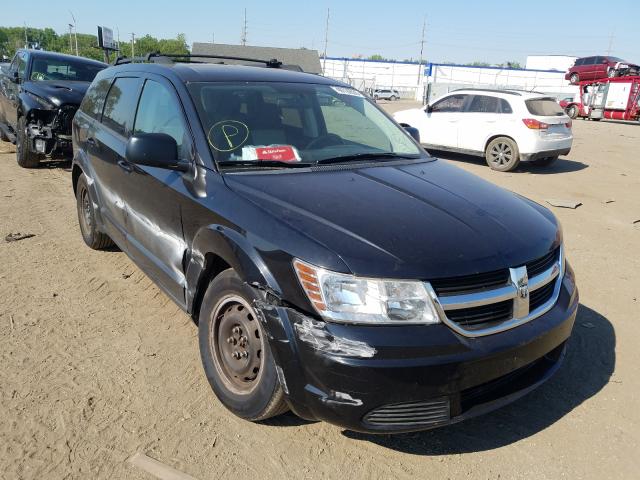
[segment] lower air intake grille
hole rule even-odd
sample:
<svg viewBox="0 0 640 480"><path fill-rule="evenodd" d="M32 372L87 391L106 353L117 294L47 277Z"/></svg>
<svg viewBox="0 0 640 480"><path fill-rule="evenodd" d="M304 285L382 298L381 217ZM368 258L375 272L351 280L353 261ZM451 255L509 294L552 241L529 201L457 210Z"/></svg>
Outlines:
<svg viewBox="0 0 640 480"><path fill-rule="evenodd" d="M450 406L448 398L441 398L428 401L386 405L373 410L364 416L364 422L372 426L395 428L404 428L434 426L447 422L450 418Z"/></svg>

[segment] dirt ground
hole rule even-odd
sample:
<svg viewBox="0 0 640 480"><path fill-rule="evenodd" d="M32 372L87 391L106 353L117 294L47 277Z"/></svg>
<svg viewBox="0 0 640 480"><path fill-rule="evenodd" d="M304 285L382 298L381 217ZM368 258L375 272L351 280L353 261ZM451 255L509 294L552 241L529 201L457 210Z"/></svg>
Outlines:
<svg viewBox="0 0 640 480"><path fill-rule="evenodd" d="M370 436L352 433L325 423L307 423L288 415L258 426L233 417L216 400L204 378L197 346L197 331L192 322L119 251L96 252L85 247L79 233L68 163L53 163L37 170L20 169L13 153L0 153L0 479L153 479L127 460L138 451L201 480L223 478L439 478L636 479L640 436L640 347L640 300L640 222L640 165L640 125L574 121L575 141L571 155L545 170L526 166L513 173L493 173L480 159L446 154L447 161L544 204L546 198L576 200L584 204L575 210L551 207L564 226L567 256L576 271L582 301L565 364L553 379L533 393L500 411L453 426L422 433L393 436ZM7 233L35 234L21 241L5 242ZM409 104L397 101L383 106L398 109ZM12 151L12 145L0 143L0 152Z"/></svg>

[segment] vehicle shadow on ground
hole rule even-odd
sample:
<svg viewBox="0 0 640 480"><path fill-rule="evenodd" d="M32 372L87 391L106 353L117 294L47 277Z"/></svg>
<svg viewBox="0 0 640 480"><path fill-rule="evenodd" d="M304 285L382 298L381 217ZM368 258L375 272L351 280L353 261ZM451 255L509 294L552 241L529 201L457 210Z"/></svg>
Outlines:
<svg viewBox="0 0 640 480"><path fill-rule="evenodd" d="M551 165L547 166L539 166L529 162L521 162L517 169L513 172L506 173L518 173L525 172L535 174L555 174L568 173L582 170L590 167L585 163L561 157ZM461 162L487 166L484 158L476 156L450 152L436 151L430 151L432 155L438 158L455 162ZM499 175L502 172L494 172Z"/></svg>
<svg viewBox="0 0 640 480"><path fill-rule="evenodd" d="M343 435L354 440L368 441L393 450L416 455L448 455L491 450L517 442L544 430L600 391L609 382L615 367L615 346L616 342L614 328L606 318L588 307L580 305L564 364L553 378L533 392L512 404L488 414L453 425L429 431L397 435L371 435L343 430Z"/></svg>
<svg viewBox="0 0 640 480"><path fill-rule="evenodd" d="M70 171L71 169L72 162L70 158L62 158L60 159L45 159L40 162L39 168L44 169L61 169L66 171Z"/></svg>

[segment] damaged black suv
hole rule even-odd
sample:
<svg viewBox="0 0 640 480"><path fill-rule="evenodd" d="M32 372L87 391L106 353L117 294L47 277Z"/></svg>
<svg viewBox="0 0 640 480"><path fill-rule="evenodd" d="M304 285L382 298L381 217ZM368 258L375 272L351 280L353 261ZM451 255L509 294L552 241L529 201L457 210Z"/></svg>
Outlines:
<svg viewBox="0 0 640 480"><path fill-rule="evenodd" d="M560 367L579 303L573 272L566 260L560 224L548 209L429 156L412 137L358 90L328 78L292 71L273 61L257 66L199 64L158 57L158 62L121 64L98 73L73 123L73 182L82 237L92 249L116 244L176 302L198 322L200 349L206 375L219 400L236 415L256 422L290 409L305 419L321 419L356 431L401 432L437 427L483 413L522 396L549 378Z"/></svg>
<svg viewBox="0 0 640 480"><path fill-rule="evenodd" d="M3 67L0 73L0 139L16 143L17 163L23 167L30 168L37 167L41 159L48 155L55 157L70 154L72 150L71 135L72 119L89 85L99 71L107 67L104 63L85 58L45 51L24 49L18 50L11 64Z"/></svg>

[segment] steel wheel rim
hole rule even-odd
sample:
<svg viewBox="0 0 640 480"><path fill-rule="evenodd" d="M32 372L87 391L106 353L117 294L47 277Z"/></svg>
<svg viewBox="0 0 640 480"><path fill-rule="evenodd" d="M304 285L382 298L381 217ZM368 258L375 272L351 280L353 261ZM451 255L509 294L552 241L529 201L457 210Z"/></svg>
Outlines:
<svg viewBox="0 0 640 480"><path fill-rule="evenodd" d="M500 142L493 145L489 153L491 162L500 166L504 166L512 162L513 156L513 150L507 143Z"/></svg>
<svg viewBox="0 0 640 480"><path fill-rule="evenodd" d="M218 301L210 320L209 339L209 348L214 360L215 367L226 388L239 395L245 395L250 393L258 386L264 370L264 339L260 330L258 318L253 308L242 297L235 295L227 295Z"/></svg>
<svg viewBox="0 0 640 480"><path fill-rule="evenodd" d="M87 188L82 188L80 195L80 205L81 209L80 216L80 221L82 230L86 233L90 231L92 224L92 217L91 202Z"/></svg>

